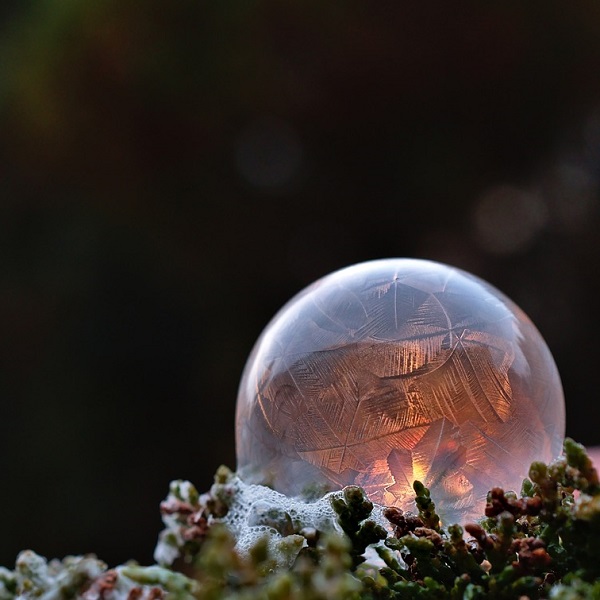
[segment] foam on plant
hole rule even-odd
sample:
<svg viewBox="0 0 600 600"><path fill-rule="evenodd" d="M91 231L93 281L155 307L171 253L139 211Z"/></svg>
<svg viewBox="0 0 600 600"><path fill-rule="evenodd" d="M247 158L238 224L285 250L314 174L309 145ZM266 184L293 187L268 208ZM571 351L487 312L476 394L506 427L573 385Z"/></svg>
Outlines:
<svg viewBox="0 0 600 600"><path fill-rule="evenodd" d="M343 496L343 491L332 492L312 501L298 497L289 497L263 485L245 483L236 475L228 471L219 475L208 493L199 495L191 482L175 481L171 483L169 495L165 503L181 502L201 514L206 514L208 528L216 524L224 524L236 542L236 549L243 555L247 555L252 547L266 537L271 556L279 566L290 566L307 542L302 532L311 529L324 533L330 532L343 533L331 504L332 498ZM154 555L156 562L165 565L171 564L181 555L186 539L185 529L190 526L179 514L168 511L162 515L166 528L160 535ZM375 504L369 518L391 531L391 525L383 515L383 507ZM224 516L217 516L208 508L216 502L228 507Z"/></svg>
<svg viewBox="0 0 600 600"><path fill-rule="evenodd" d="M236 548L244 554L265 535L269 537L269 545L278 563L291 563L302 547L307 545L304 537L293 534L309 528L324 532L332 532L343 533L331 504L332 498L342 496L342 491L331 492L316 500L310 501L300 498L291 498L263 485L246 484L236 475L227 484L227 495L230 501L228 514L224 517L212 521L224 523L237 541ZM374 505L370 518L390 531L390 523L383 515L383 507ZM217 496L223 494L223 484L215 484L210 491ZM278 543L287 538L294 538L289 540L290 544ZM300 539L300 545L295 537Z"/></svg>

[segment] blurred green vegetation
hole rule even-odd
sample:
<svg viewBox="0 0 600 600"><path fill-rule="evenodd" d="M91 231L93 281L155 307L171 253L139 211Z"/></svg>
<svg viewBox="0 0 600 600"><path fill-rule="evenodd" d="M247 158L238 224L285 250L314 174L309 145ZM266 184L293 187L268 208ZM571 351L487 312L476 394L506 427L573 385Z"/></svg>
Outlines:
<svg viewBox="0 0 600 600"><path fill-rule="evenodd" d="M148 563L160 524L158 505L171 479L188 478L208 486L219 463L235 466L233 423L236 389L246 356L264 324L289 297L320 275L357 261L386 256L419 256L456 264L494 283L525 309L545 336L561 370L567 399L568 434L587 445L600 442L588 399L595 398L596 340L600 150L600 7L595 1L415 3L229 1L115 1L33 0L3 3L0 48L0 384L3 406L0 432L4 522L0 564L10 564L25 546L47 556L93 551L112 564L134 557Z"/></svg>

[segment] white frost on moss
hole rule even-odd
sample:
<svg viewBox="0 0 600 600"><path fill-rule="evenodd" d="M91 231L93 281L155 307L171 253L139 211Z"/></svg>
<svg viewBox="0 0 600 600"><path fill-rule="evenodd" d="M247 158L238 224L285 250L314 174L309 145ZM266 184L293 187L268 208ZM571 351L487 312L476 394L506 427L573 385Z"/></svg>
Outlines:
<svg viewBox="0 0 600 600"><path fill-rule="evenodd" d="M43 557L30 550L25 550L18 555L14 572L15 582L14 592L17 599L25 599L34 598L42 600L51 600L72 597L89 582L91 582L105 572L107 565L93 556L68 556L61 561L57 560L48 561Z"/></svg>
<svg viewBox="0 0 600 600"><path fill-rule="evenodd" d="M14 572L0 567L0 600L71 600L75 598L87 600L158 600L167 596L180 600L194 600L197 583L183 575L158 566L143 567L134 563L124 565L108 570L106 564L94 556L69 556L60 561L54 560L49 561L29 549L18 554Z"/></svg>
<svg viewBox="0 0 600 600"><path fill-rule="evenodd" d="M17 578L14 572L10 571L4 567L0 567L0 600L13 600L15 591L17 586Z"/></svg>

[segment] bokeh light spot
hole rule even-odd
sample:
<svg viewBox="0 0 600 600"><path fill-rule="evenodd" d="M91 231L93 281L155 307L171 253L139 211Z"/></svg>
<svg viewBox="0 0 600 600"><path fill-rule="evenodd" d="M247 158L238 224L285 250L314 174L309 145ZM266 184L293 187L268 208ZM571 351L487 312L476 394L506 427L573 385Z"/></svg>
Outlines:
<svg viewBox="0 0 600 600"><path fill-rule="evenodd" d="M492 254L505 255L515 254L525 250L535 239L547 222L548 216L548 211L543 199L540 195L506 185L502 185L493 188L484 193L475 207L473 214L473 232L475 239L482 249Z"/></svg>
<svg viewBox="0 0 600 600"><path fill-rule="evenodd" d="M237 140L235 152L235 163L240 174L247 182L254 186L265 189L281 188L289 184L298 172L301 166L303 152L300 140L296 132L286 121L273 117L263 117L248 124L242 131Z"/></svg>

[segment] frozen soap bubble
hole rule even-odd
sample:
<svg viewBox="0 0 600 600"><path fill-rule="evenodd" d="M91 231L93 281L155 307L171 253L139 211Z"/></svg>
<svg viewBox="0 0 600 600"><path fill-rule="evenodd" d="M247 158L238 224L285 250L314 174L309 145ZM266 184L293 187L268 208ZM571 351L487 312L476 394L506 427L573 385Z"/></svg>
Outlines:
<svg viewBox="0 0 600 600"><path fill-rule="evenodd" d="M406 259L388 259L362 263L334 272L304 289L281 309L259 337L245 368L238 395L236 426L238 473L247 483L263 483L287 495L300 495L308 491L337 489L350 484L361 485L374 502L415 511L412 483L416 478L428 486L445 523L472 520L482 516L488 490L497 486L518 492L532 460L550 461L561 453L565 423L563 392L556 365L543 338L524 312L502 293L479 278L458 269L430 261Z"/></svg>

